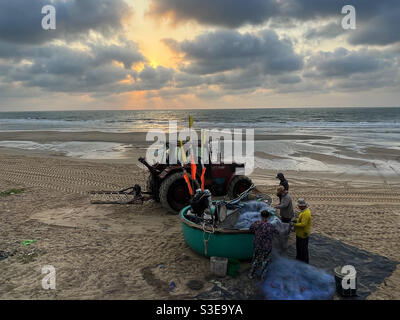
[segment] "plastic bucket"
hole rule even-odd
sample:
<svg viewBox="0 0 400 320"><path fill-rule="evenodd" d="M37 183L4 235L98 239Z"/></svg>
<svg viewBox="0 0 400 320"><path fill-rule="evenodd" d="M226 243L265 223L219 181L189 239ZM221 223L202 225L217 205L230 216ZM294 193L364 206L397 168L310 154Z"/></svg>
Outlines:
<svg viewBox="0 0 400 320"><path fill-rule="evenodd" d="M219 277L223 277L226 276L227 272L228 259L227 258L219 257L211 257L210 260L210 269L213 274Z"/></svg>
<svg viewBox="0 0 400 320"><path fill-rule="evenodd" d="M334 272L335 278L336 290L338 294L344 297L353 297L357 295L356 290L357 292L357 274L356 270L351 271L351 272L346 274L341 272L343 267L335 267ZM354 279L355 286L356 287L347 289L343 288L342 280L343 282L344 277L346 277Z"/></svg>

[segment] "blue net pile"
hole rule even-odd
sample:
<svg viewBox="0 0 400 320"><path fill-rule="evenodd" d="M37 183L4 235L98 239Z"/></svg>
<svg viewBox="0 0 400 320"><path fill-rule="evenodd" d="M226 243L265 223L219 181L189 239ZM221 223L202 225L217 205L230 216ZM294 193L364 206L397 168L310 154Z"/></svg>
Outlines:
<svg viewBox="0 0 400 320"><path fill-rule="evenodd" d="M265 279L261 286L266 299L271 300L327 300L333 298L335 290L335 283L334 276L312 266L296 260L286 258L278 255L274 255Z"/></svg>
<svg viewBox="0 0 400 320"><path fill-rule="evenodd" d="M266 203L265 202L257 201L248 201L250 202L243 203L241 213L235 226L235 228L240 229L249 229L249 228L253 222L261 220L261 213L263 210L267 210L271 213L269 214L275 215L275 210Z"/></svg>

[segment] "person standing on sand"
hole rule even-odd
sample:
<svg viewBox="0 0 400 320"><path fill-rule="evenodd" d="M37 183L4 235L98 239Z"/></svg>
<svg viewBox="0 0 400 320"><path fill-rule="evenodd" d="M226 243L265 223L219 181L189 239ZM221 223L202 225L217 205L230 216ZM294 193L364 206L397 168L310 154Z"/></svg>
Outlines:
<svg viewBox="0 0 400 320"><path fill-rule="evenodd" d="M312 220L311 213L305 200L303 199L298 199L297 204L301 211L298 217L294 222L294 226L296 234L296 249L297 253L296 255L296 259L304 262L309 264L309 258L308 245L311 228Z"/></svg>
<svg viewBox="0 0 400 320"><path fill-rule="evenodd" d="M274 208L280 210L281 221L284 223L290 223L294 215L292 200L288 192L283 186L279 186L277 190L277 195L280 199L280 204L275 206Z"/></svg>
<svg viewBox="0 0 400 320"><path fill-rule="evenodd" d="M280 181L280 186L283 186L287 192L288 190L289 192L289 184L285 177L283 173L278 173L276 177L276 179L279 179ZM281 201L281 197L282 196L278 195L279 201Z"/></svg>
<svg viewBox="0 0 400 320"><path fill-rule="evenodd" d="M255 233L254 242L254 249L252 265L251 270L249 274L249 278L253 279L257 274L257 273L261 273L261 279L265 278L270 263L270 259L269 257L272 250L272 243L274 228L269 222L269 212L265 210L261 212L261 220L253 223L249 228L250 232Z"/></svg>
<svg viewBox="0 0 400 320"><path fill-rule="evenodd" d="M280 181L280 185L284 187L286 191L289 191L289 184L285 177L283 173L278 173L276 177L276 179L279 179Z"/></svg>

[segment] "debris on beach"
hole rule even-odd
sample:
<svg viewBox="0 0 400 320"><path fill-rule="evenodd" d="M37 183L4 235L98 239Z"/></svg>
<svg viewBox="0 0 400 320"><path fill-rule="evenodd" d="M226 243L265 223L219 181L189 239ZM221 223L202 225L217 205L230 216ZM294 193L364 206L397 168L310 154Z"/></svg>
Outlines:
<svg viewBox="0 0 400 320"><path fill-rule="evenodd" d="M0 196L3 197L5 197L13 195L20 194L24 192L24 189L8 189L10 190L2 191L0 192Z"/></svg>
<svg viewBox="0 0 400 320"><path fill-rule="evenodd" d="M0 261L4 260L8 258L10 254L9 252L3 251L0 250Z"/></svg>
<svg viewBox="0 0 400 320"><path fill-rule="evenodd" d="M5 250L0 250L0 261L2 261L14 256L18 251L18 249L12 249L5 247L7 248L2 248Z"/></svg>
<svg viewBox="0 0 400 320"><path fill-rule="evenodd" d="M170 281L169 287L169 291L172 292L175 290L176 286L175 282L173 280L171 283Z"/></svg>
<svg viewBox="0 0 400 320"><path fill-rule="evenodd" d="M191 280L186 283L188 284L186 284L189 289L194 290L200 290L204 287L204 283L202 281L196 280Z"/></svg>
<svg viewBox="0 0 400 320"><path fill-rule="evenodd" d="M220 281L212 280L209 282L212 283L216 286L224 289L225 289Z"/></svg>
<svg viewBox="0 0 400 320"><path fill-rule="evenodd" d="M47 253L46 251L33 246L29 247L26 247L23 249L18 250L18 252L16 255L17 260L23 264L27 264L32 262L36 260L37 256L38 258L39 256Z"/></svg>
<svg viewBox="0 0 400 320"><path fill-rule="evenodd" d="M13 258L13 260L24 264L30 263L36 260L36 258L47 253L47 251L43 249L37 248L34 244L37 240L26 240L18 245L18 241L6 247L3 247L0 251L0 261L4 261L4 260ZM23 245L24 242L27 245Z"/></svg>
<svg viewBox="0 0 400 320"><path fill-rule="evenodd" d="M37 242L35 241L37 240L24 240L21 244L22 246L26 246L30 245Z"/></svg>
<svg viewBox="0 0 400 320"><path fill-rule="evenodd" d="M200 300L240 300L263 299L263 294L256 282L247 278L248 271L250 270L250 264L246 263L242 263L244 265L248 264L248 266L242 269L240 273L237 278L227 277L220 279L216 280L208 276L203 278L211 284L212 284L211 288L207 287L207 289L201 292L193 298Z"/></svg>
<svg viewBox="0 0 400 320"><path fill-rule="evenodd" d="M235 286L230 285L226 287L215 285L209 290L202 292L195 297L195 299L200 300L240 300L257 299L261 299L260 295L255 292L256 288L254 285L250 288L245 288L238 284L233 285Z"/></svg>
<svg viewBox="0 0 400 320"><path fill-rule="evenodd" d="M24 264L26 264L35 261L35 260L38 255L38 251L37 253L36 248L32 248L32 249L26 252L21 253L18 257L18 260Z"/></svg>

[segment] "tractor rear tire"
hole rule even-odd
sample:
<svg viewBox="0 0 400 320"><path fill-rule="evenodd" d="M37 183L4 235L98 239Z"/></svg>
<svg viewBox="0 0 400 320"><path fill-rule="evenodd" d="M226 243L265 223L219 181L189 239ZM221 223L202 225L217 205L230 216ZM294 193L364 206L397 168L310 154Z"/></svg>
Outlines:
<svg viewBox="0 0 400 320"><path fill-rule="evenodd" d="M184 176L184 172L176 172L165 179L161 184L159 194L160 202L162 206L170 212L175 214L188 205L191 198ZM198 182L192 180L190 174L188 174L189 178L192 183L193 192L195 192L200 186Z"/></svg>
<svg viewBox="0 0 400 320"><path fill-rule="evenodd" d="M152 174L150 174L147 180L146 187L148 192L152 192L150 193L152 194L154 199L156 202L160 202L159 195L159 193L157 192L155 184L156 184L155 178L154 178Z"/></svg>
<svg viewBox="0 0 400 320"><path fill-rule="evenodd" d="M228 187L228 194L229 198L233 199L237 198L240 194L247 190L252 185L252 181L246 176L235 176L230 183Z"/></svg>

